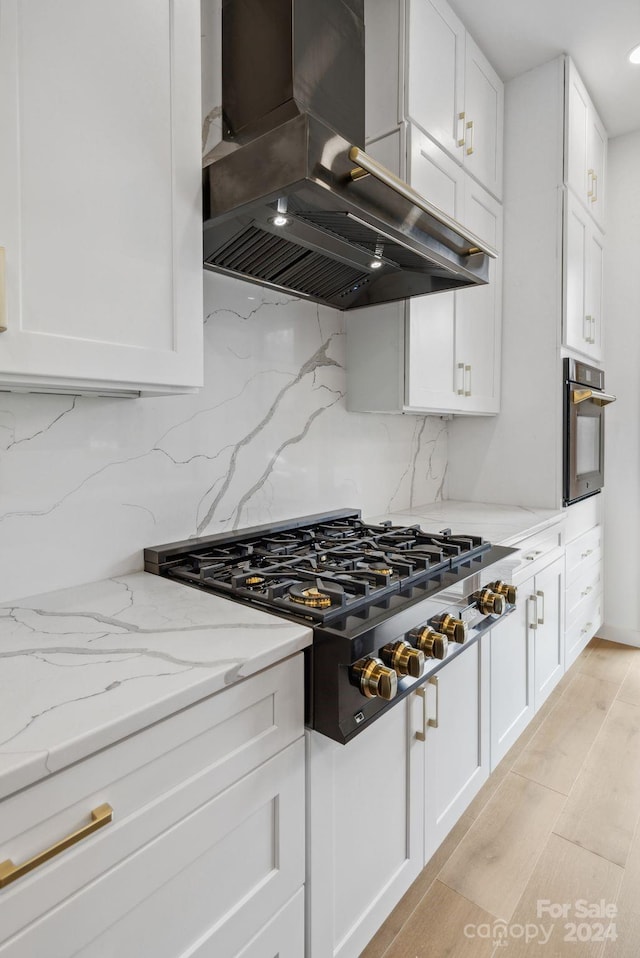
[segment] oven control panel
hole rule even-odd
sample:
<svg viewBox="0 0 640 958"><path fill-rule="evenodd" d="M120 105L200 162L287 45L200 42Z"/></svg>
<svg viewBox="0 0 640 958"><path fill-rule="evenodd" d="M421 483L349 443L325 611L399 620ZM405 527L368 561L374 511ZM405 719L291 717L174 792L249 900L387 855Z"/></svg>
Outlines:
<svg viewBox="0 0 640 958"><path fill-rule="evenodd" d="M487 630L500 618L514 609L517 595L516 586L497 580L470 594L465 601L431 615L427 621L409 630L404 636L384 645L375 653L358 660L349 669L349 681L365 699L376 699L387 702L416 688L461 647ZM360 724L367 719L367 709L360 708L353 716L353 722Z"/></svg>

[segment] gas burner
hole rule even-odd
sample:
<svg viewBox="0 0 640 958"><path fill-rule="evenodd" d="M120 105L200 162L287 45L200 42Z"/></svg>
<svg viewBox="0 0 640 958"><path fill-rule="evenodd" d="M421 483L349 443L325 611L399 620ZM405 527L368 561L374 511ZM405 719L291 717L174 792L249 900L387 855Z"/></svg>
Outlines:
<svg viewBox="0 0 640 958"><path fill-rule="evenodd" d="M301 584L295 584L289 588L289 595L292 601L310 608L321 609L328 608L332 605L332 600L330 595L314 586L306 587Z"/></svg>
<svg viewBox="0 0 640 958"><path fill-rule="evenodd" d="M249 575L245 580L245 586L252 587L263 585L265 581L264 577L257 575Z"/></svg>
<svg viewBox="0 0 640 958"><path fill-rule="evenodd" d="M261 556L253 554L250 558L249 565L251 569L261 569L270 568L274 566L276 562L275 556Z"/></svg>

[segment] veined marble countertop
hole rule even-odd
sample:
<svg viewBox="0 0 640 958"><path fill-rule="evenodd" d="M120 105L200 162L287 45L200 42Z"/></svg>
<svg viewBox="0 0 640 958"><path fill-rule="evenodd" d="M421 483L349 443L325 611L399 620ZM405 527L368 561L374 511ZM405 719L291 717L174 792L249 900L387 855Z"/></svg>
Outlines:
<svg viewBox="0 0 640 958"><path fill-rule="evenodd" d="M153 575L141 572L0 605L0 799L294 653L311 644L312 633L309 628ZM449 527L455 532L477 534L492 542L508 545L562 520L563 511L464 502L448 500L374 517L400 523L418 523L431 531Z"/></svg>
<svg viewBox="0 0 640 958"><path fill-rule="evenodd" d="M1 798L258 671L277 662L311 644L311 629L150 574L141 572L0 605L0 794Z"/></svg>
<svg viewBox="0 0 640 958"><path fill-rule="evenodd" d="M512 545L525 536L536 533L563 520L565 513L561 510L551 510L518 506L480 503L454 500L443 500L376 517L373 521L390 520L394 523L417 523L427 530L436 531L450 527L453 533L478 535L494 544Z"/></svg>

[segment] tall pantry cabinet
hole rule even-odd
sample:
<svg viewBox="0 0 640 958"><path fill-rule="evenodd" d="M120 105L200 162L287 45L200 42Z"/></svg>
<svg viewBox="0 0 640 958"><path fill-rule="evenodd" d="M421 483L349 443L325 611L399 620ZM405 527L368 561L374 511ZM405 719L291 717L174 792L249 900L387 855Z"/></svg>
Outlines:
<svg viewBox="0 0 640 958"><path fill-rule="evenodd" d="M602 360L603 325L602 304L602 257L606 239L602 230L607 136L569 58L562 56L507 82L505 100L505 203L503 363L503 389L509 401L495 420L453 421L449 433L449 494L454 498L555 508L562 506L563 392L562 356L571 355L591 363Z"/></svg>

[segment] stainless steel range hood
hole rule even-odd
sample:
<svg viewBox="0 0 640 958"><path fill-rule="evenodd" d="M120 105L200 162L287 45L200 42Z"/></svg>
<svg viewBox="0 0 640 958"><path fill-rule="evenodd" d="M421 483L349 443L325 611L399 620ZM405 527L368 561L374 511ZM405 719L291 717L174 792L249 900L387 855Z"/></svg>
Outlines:
<svg viewBox="0 0 640 958"><path fill-rule="evenodd" d="M225 0L223 7L223 114L226 137L204 170L204 267L345 310L488 282L488 259L496 253L366 154L359 146L364 140L364 29L362 0Z"/></svg>

